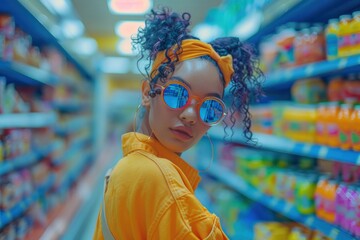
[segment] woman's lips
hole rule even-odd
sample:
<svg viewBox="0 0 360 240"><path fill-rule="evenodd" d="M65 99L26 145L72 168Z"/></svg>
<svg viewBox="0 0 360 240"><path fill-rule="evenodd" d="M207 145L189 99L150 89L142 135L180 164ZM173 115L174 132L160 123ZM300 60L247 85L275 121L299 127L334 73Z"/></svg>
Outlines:
<svg viewBox="0 0 360 240"><path fill-rule="evenodd" d="M184 127L178 127L174 128L170 128L170 129L175 136L181 140L186 140L184 141L192 139L193 137L190 131Z"/></svg>

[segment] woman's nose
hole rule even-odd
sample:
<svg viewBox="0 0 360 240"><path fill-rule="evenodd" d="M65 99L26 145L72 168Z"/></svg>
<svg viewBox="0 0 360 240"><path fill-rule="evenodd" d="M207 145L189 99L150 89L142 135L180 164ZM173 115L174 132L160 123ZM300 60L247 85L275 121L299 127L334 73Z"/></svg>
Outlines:
<svg viewBox="0 0 360 240"><path fill-rule="evenodd" d="M196 105L197 104L190 104L190 105L183 109L183 110L179 116L181 120L189 125L193 125L195 124L197 120Z"/></svg>

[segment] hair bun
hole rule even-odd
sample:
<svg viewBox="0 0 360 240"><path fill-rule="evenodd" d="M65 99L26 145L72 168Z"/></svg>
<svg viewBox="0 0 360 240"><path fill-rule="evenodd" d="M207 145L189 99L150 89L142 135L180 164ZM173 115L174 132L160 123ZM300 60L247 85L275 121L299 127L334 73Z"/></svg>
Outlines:
<svg viewBox="0 0 360 240"><path fill-rule="evenodd" d="M189 32L188 26L190 25L191 14L187 13L179 14L170 10L171 9L165 7L158 10L151 10L151 13L146 16L145 24L145 28L140 28L136 37L132 39L134 46L138 46L142 55L150 57L153 61L158 52L162 51L169 48L174 45L179 43L188 36Z"/></svg>

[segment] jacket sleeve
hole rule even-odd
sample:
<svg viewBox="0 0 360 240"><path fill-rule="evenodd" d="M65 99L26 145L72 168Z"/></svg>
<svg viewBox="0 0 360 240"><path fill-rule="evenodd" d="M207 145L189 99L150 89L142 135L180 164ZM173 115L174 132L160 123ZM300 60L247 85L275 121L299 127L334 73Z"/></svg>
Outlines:
<svg viewBox="0 0 360 240"><path fill-rule="evenodd" d="M178 199L171 205L166 210L163 214L158 223L154 223L152 230L151 239L157 239L196 240L200 239L215 240L219 240L228 239L221 227L219 219L216 215L209 213L207 209L199 202L193 194L188 194Z"/></svg>

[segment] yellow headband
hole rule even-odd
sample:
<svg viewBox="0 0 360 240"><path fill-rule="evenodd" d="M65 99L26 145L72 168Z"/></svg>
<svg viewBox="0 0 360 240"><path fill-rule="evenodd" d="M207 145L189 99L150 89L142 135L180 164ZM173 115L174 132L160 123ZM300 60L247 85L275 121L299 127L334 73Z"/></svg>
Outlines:
<svg viewBox="0 0 360 240"><path fill-rule="evenodd" d="M232 56L230 55L225 56L221 56L213 49L211 45L203 42L199 40L192 39L188 39L182 41L180 53L178 57L178 62L203 56L207 55L211 57L218 65L224 77L225 83L225 88L230 82L231 78L234 71L232 65ZM167 60L165 55L165 51L163 51L158 53L156 57L152 66L152 71L157 70L160 65ZM174 54L169 50L169 56L173 61L175 58Z"/></svg>

